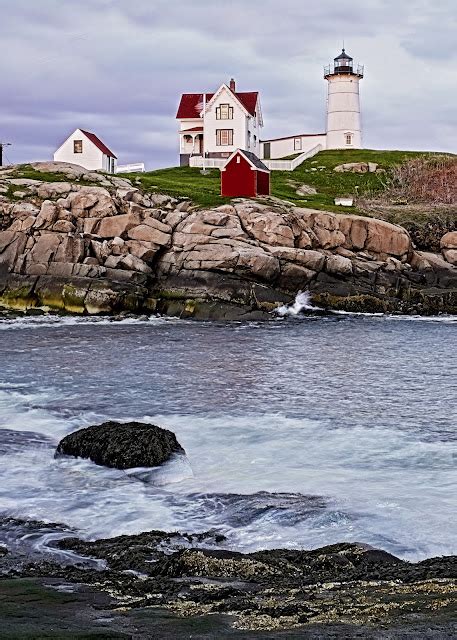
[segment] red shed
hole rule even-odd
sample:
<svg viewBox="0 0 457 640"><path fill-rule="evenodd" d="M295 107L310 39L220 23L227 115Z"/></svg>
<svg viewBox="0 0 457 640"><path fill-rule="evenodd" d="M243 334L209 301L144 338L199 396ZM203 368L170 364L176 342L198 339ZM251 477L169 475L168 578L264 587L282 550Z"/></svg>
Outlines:
<svg viewBox="0 0 457 640"><path fill-rule="evenodd" d="M221 195L225 197L255 197L259 195L270 195L270 171L260 159L254 154L245 150L238 149L231 154L221 171Z"/></svg>

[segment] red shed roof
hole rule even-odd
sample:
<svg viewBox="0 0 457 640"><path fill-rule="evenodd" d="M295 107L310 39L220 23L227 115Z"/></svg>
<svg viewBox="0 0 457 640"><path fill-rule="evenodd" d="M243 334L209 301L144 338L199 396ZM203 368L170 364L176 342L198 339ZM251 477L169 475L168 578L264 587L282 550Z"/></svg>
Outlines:
<svg viewBox="0 0 457 640"><path fill-rule="evenodd" d="M253 168L270 174L270 171L266 165L253 153L249 151L241 149L236 149L229 157L224 165L221 169L221 171L225 171L227 167L235 157L239 154L243 156L251 166Z"/></svg>
<svg viewBox="0 0 457 640"><path fill-rule="evenodd" d="M99 138L93 133L80 129L81 132L101 151L106 155L117 159L117 157Z"/></svg>
<svg viewBox="0 0 457 640"><path fill-rule="evenodd" d="M185 93L187 94L182 94L176 117L177 119L190 118L198 118L201 112L204 100L204 93L194 94ZM232 92L248 112L253 116L255 112L258 98L258 92ZM213 97L215 93L206 93L206 105Z"/></svg>

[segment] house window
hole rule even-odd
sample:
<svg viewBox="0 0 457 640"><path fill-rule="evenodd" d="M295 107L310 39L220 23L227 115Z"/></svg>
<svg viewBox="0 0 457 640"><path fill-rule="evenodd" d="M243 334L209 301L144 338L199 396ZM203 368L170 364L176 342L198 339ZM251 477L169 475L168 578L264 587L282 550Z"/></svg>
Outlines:
<svg viewBox="0 0 457 640"><path fill-rule="evenodd" d="M220 106L216 108L216 119L218 120L222 120L233 119L233 107L228 104L221 104Z"/></svg>
<svg viewBox="0 0 457 640"><path fill-rule="evenodd" d="M302 148L302 142L301 138L294 138L294 150L301 150Z"/></svg>
<svg viewBox="0 0 457 640"><path fill-rule="evenodd" d="M216 129L216 146L229 146L233 144L233 129Z"/></svg>
<svg viewBox="0 0 457 640"><path fill-rule="evenodd" d="M83 141L81 140L74 140L74 153L76 154L83 153Z"/></svg>
<svg viewBox="0 0 457 640"><path fill-rule="evenodd" d="M352 143L352 134L350 133L346 133L345 136L346 141L346 145L351 145Z"/></svg>
<svg viewBox="0 0 457 640"><path fill-rule="evenodd" d="M250 149L251 143L251 133L252 132L248 131L247 136L247 145L248 149Z"/></svg>

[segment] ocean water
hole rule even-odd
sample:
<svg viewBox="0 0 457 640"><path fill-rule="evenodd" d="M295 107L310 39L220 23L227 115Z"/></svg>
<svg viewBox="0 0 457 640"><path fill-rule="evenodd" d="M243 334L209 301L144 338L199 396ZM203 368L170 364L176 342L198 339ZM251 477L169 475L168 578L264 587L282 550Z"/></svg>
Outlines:
<svg viewBox="0 0 457 640"><path fill-rule="evenodd" d="M413 318L341 314L327 317L286 316L268 323L201 323L161 318L117 321L59 317L0 318L0 515L65 524L80 535L90 539L155 529L190 531L217 530L226 535L226 547L244 551L280 547L308 549L340 541L360 541L412 560L457 552L457 317ZM147 475L103 468L88 461L66 458L54 459L55 446L66 433L107 419L148 421L173 430L188 454Z"/></svg>

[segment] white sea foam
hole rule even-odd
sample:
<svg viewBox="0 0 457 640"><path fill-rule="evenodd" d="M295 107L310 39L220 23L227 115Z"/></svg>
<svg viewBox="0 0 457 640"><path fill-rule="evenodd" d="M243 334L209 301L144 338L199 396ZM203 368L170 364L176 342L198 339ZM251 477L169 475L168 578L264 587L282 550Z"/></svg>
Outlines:
<svg viewBox="0 0 457 640"><path fill-rule="evenodd" d="M457 510L455 415L455 330L446 323L402 325L379 318L347 318L341 321L318 319L313 323L269 323L257 326L184 323L127 326L113 344L113 332L106 324L93 331L75 325L46 333L44 341L27 330L0 337L0 512L23 518L63 523L88 538L105 537L154 529L200 531L215 528L227 535L229 547L246 551L277 546L311 548L343 540L362 541L412 560L457 552L454 517ZM155 471L106 469L85 460L53 457L58 439L81 427L109 419L137 419L172 429L187 453Z"/></svg>
<svg viewBox="0 0 457 640"><path fill-rule="evenodd" d="M311 304L311 295L308 291L304 291L297 294L294 302L290 305L284 305L280 307L275 310L275 314L281 317L290 316L296 316L305 311L321 311L322 309L318 307Z"/></svg>
<svg viewBox="0 0 457 640"><path fill-rule="evenodd" d="M54 447L20 448L10 455L0 470L2 511L14 516L46 521L63 522L90 538L129 534L151 529L194 531L217 528L228 536L228 546L246 551L277 546L311 548L343 540L364 541L410 559L455 552L454 523L455 505L455 460L448 442L422 442L419 447L416 439L401 431L365 428L323 430L319 422L275 415L207 418L172 415L153 415L142 419L172 428L187 452L187 458L180 456L158 471L131 470L127 472L100 467L88 461L70 458L54 458ZM248 496L260 492L283 492L322 497L324 506L298 518L291 507L289 522L285 509L270 507L253 518L249 513L250 505L246 499L246 523L229 524L230 506L215 508L219 495ZM31 411L24 415L30 427L42 431L46 429L43 417ZM49 430L55 439L55 419L49 415Z"/></svg>
<svg viewBox="0 0 457 640"><path fill-rule="evenodd" d="M0 316L0 330L8 330L36 329L54 327L68 327L82 325L89 325L95 327L102 327L108 325L120 326L133 325L152 325L171 324L185 321L175 317L159 316L116 317L110 316L62 316L51 314L45 314L38 316Z"/></svg>

